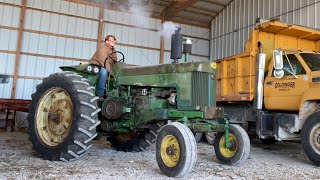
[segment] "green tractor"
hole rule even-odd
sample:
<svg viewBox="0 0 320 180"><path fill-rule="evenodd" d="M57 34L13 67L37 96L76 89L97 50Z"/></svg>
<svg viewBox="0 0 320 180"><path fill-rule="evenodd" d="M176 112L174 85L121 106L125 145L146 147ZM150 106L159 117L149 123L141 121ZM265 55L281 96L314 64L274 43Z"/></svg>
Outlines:
<svg viewBox="0 0 320 180"><path fill-rule="evenodd" d="M108 79L105 99L101 100L96 96L95 87L97 83L100 67L92 64L85 64L68 67L60 67L64 71L53 74L46 78L37 86L37 90L32 96L32 102L28 117L30 138L36 151L44 159L55 161L70 161L75 160L84 155L92 146L92 142L99 134L106 135L112 146L118 150L130 152L137 151L143 151L151 145L156 142L156 160L161 171L166 175L172 177L183 177L191 171L197 159L197 145L192 132L217 132L214 144L215 154L220 163L230 165L242 165L247 159L250 152L250 142L247 134L239 125L229 125L228 120L224 118L223 108L216 107L215 96L215 63L208 62L199 62L170 64L151 66L129 66L124 63L124 57L122 53L123 58L113 66L113 73Z"/></svg>

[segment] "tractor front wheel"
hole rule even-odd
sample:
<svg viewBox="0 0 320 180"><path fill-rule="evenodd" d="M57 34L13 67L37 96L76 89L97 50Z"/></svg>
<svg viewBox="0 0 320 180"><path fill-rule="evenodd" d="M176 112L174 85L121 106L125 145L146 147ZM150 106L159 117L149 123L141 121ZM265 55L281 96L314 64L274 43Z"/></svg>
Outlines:
<svg viewBox="0 0 320 180"><path fill-rule="evenodd" d="M195 165L197 157L197 146L195 138L193 134L189 128L182 124L177 122L173 122L164 126L160 131L157 138L156 145L156 158L158 165L160 169L166 176L173 177L183 177L189 173Z"/></svg>
<svg viewBox="0 0 320 180"><path fill-rule="evenodd" d="M238 166L243 164L248 158L250 153L250 141L248 136L244 129L242 128L238 125L231 124L230 126L229 124L229 130L228 139L229 137L230 146L226 148L226 144L225 133L217 133L216 137L215 138L214 147L216 156L220 163L228 165Z"/></svg>

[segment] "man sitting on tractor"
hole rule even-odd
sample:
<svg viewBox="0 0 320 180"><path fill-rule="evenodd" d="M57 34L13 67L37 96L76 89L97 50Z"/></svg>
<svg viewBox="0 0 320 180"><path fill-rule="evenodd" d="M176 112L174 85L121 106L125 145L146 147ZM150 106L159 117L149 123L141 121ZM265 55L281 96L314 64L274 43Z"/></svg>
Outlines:
<svg viewBox="0 0 320 180"><path fill-rule="evenodd" d="M108 74L112 69L113 64L117 61L117 57L115 48L114 47L116 43L116 37L112 35L108 35L105 39L105 44L97 50L89 62L89 63L94 64L101 66L101 70L100 70L97 88L97 92L100 99L104 99L103 98L105 94L106 80Z"/></svg>

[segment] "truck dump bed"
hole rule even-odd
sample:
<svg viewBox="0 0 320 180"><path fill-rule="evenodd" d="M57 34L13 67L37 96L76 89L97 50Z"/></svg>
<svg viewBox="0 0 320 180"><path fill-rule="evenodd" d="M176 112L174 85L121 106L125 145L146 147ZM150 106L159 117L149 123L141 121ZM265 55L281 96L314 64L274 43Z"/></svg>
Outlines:
<svg viewBox="0 0 320 180"><path fill-rule="evenodd" d="M319 51L320 47L320 30L313 29L295 25L291 25L279 22L280 21L270 21L259 25L251 32L250 37L246 44L244 53L239 54L219 60L214 60L217 64L217 101L251 101L253 100L256 88L256 56L258 52L258 41L262 44L264 53L266 54L266 71L272 58L272 53L274 49L299 50L304 50Z"/></svg>

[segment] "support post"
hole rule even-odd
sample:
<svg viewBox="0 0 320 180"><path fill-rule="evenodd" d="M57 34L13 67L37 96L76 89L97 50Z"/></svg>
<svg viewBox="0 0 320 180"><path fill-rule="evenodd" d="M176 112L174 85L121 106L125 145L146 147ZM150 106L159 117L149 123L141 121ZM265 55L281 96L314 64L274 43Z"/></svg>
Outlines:
<svg viewBox="0 0 320 180"><path fill-rule="evenodd" d="M164 36L160 34L160 55L159 64L164 64L164 50L165 38ZM162 16L161 25L161 30L163 30L164 17L164 13Z"/></svg>
<svg viewBox="0 0 320 180"><path fill-rule="evenodd" d="M11 99L15 99L16 93L16 89L18 74L19 70L21 53L23 36L24 27L25 19L26 8L27 0L22 0L22 3L20 15L20 21L18 33L18 38L16 50L15 64L14 71L12 87L11 95Z"/></svg>
<svg viewBox="0 0 320 180"><path fill-rule="evenodd" d="M99 19L98 34L97 48L98 50L101 46L102 38L103 31L104 15L104 8L102 7L100 7L99 15Z"/></svg>

